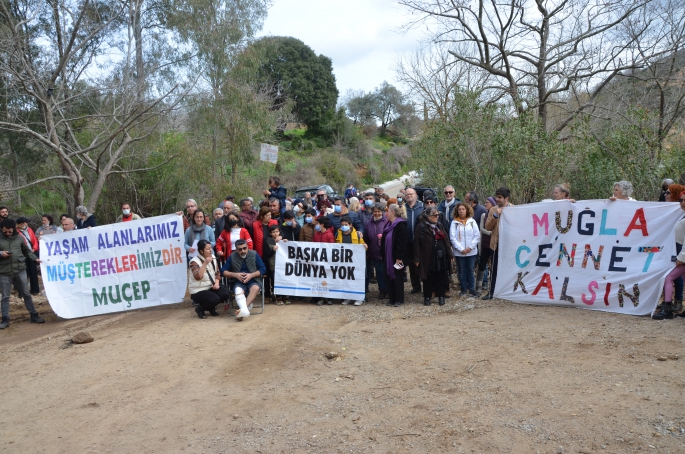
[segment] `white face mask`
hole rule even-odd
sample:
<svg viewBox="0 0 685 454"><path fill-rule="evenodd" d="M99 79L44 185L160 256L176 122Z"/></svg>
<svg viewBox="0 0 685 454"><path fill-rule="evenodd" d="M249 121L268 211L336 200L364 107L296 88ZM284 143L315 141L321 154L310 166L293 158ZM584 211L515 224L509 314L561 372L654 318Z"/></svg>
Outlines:
<svg viewBox="0 0 685 454"><path fill-rule="evenodd" d="M123 214L123 215L128 216L130 214L130 210L128 209L124 209L122 210Z"/></svg>
<svg viewBox="0 0 685 454"><path fill-rule="evenodd" d="M295 213L299 213L300 212L300 208L299 206L295 206L293 209L293 210Z"/></svg>

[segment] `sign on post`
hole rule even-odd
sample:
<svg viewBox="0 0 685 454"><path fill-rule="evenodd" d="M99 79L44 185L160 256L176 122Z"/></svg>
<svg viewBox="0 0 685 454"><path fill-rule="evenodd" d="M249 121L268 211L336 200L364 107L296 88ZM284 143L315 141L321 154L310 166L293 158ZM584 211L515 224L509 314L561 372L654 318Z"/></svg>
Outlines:
<svg viewBox="0 0 685 454"><path fill-rule="evenodd" d="M275 164L277 163L278 155L278 146L263 143L261 144L260 157L261 161L269 162Z"/></svg>
<svg viewBox="0 0 685 454"><path fill-rule="evenodd" d="M558 305L636 315L643 315L653 312L659 300L666 276L676 264L671 259L675 254L674 225L683 214L679 204L630 201L587 200L574 203L563 201L530 204L505 208L500 216L497 278L494 296L516 302L546 305Z"/></svg>
<svg viewBox="0 0 685 454"><path fill-rule="evenodd" d="M166 215L150 218L43 236L40 240L41 269L45 290L51 307L58 316L66 319L110 313L181 302L185 296L187 284L187 265L182 218L176 215Z"/></svg>

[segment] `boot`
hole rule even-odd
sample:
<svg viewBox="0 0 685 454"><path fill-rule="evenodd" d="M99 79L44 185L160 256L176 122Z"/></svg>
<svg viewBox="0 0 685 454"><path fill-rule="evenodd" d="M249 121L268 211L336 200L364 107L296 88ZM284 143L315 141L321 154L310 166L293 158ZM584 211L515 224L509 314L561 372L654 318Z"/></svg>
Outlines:
<svg viewBox="0 0 685 454"><path fill-rule="evenodd" d="M479 270L477 273L476 282L476 286L475 290L480 293L482 289L483 285L483 280L484 272Z"/></svg>
<svg viewBox="0 0 685 454"><path fill-rule="evenodd" d="M430 306L431 304L431 298L424 298L424 306Z"/></svg>
<svg viewBox="0 0 685 454"><path fill-rule="evenodd" d="M674 301L673 308L673 312L677 315L683 311L682 299L675 299Z"/></svg>
<svg viewBox="0 0 685 454"><path fill-rule="evenodd" d="M206 317L205 312L202 308L202 306L198 305L197 307L196 305L195 311L199 318L201 319L205 319Z"/></svg>
<svg viewBox="0 0 685 454"><path fill-rule="evenodd" d="M36 313L32 313L30 316L30 322L33 323L37 323L41 324L46 322L45 321L36 311Z"/></svg>
<svg viewBox="0 0 685 454"><path fill-rule="evenodd" d="M445 304L445 299L444 297L440 297L438 298L439 306L444 306Z"/></svg>
<svg viewBox="0 0 685 454"><path fill-rule="evenodd" d="M652 315L652 319L657 320L671 319L674 317L673 312L673 306L671 302L664 302L661 306L660 310Z"/></svg>
<svg viewBox="0 0 685 454"><path fill-rule="evenodd" d="M2 317L2 319L0 323L0 329L4 329L8 327L9 325L9 318L7 317Z"/></svg>
<svg viewBox="0 0 685 454"><path fill-rule="evenodd" d="M379 293L379 299L386 299L388 298L387 291L388 290L380 290Z"/></svg>

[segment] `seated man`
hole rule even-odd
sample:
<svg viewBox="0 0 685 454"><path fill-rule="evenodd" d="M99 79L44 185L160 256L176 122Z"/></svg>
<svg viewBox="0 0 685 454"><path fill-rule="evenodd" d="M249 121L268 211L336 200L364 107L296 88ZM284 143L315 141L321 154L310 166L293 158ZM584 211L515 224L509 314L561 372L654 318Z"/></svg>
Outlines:
<svg viewBox="0 0 685 454"><path fill-rule="evenodd" d="M249 250L246 240L240 239L235 242L235 251L229 256L221 269L221 275L230 278L233 292L240 287L244 292L246 296L246 303L249 310L252 306L253 301L261 289L262 275L266 274L266 268L260 256L253 250ZM238 317L238 321L242 321L242 317Z"/></svg>

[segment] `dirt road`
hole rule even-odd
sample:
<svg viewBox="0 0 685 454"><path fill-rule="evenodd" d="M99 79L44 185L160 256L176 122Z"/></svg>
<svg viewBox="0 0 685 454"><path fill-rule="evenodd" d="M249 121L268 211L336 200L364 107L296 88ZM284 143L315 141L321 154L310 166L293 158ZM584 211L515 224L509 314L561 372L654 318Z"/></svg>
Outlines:
<svg viewBox="0 0 685 454"><path fill-rule="evenodd" d="M222 312L221 317L198 320L188 303L125 314L61 321L48 314L45 326L16 321L0 334L3 357L0 417L0 451L13 453L138 452L243 453L367 452L372 453L423 452L608 453L685 451L685 422L683 412L685 381L684 319L657 322L644 318L570 309L519 305L497 301L452 298L444 308L421 306L417 297L403 308L389 308L377 300L360 307L298 304L279 307L268 305L266 312L239 323ZM95 337L94 343L60 348L68 338L85 329ZM329 361L324 355L328 351L340 356Z"/></svg>

